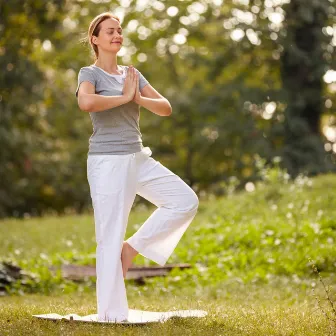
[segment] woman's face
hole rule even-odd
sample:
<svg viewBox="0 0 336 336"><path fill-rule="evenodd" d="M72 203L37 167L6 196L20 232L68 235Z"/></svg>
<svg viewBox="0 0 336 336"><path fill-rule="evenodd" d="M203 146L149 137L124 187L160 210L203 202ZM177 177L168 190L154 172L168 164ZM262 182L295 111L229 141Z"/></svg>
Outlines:
<svg viewBox="0 0 336 336"><path fill-rule="evenodd" d="M112 19L107 19L100 23L101 28L98 37L94 36L92 37L92 41L97 45L99 49L106 51L111 51L117 53L121 48L123 42L122 29L119 22L117 20L110 18Z"/></svg>

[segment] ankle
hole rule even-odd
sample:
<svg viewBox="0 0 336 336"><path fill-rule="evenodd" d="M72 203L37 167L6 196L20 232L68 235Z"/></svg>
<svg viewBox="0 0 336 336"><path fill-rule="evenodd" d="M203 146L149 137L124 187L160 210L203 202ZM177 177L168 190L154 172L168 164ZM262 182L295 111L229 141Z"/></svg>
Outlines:
<svg viewBox="0 0 336 336"><path fill-rule="evenodd" d="M136 256L138 253L138 251L133 248L128 242L123 243L125 244L127 248L131 251L132 255Z"/></svg>

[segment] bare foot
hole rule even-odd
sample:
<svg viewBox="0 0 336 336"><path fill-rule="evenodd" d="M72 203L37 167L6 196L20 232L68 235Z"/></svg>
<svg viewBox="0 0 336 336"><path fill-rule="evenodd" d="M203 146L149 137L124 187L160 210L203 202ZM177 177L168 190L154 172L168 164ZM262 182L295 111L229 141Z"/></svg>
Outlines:
<svg viewBox="0 0 336 336"><path fill-rule="evenodd" d="M123 245L121 255L121 259L123 272L123 276L125 279L126 275L126 274L129 268L132 264L132 261L134 258L138 253L135 249L126 242L123 242Z"/></svg>

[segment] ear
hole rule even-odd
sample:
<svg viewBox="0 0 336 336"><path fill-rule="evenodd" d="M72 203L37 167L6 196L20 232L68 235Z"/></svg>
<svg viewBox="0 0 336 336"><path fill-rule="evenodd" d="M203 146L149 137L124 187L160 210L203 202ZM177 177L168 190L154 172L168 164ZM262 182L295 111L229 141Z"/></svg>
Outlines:
<svg viewBox="0 0 336 336"><path fill-rule="evenodd" d="M97 39L96 36L93 36L92 39L92 44L93 42L96 46Z"/></svg>

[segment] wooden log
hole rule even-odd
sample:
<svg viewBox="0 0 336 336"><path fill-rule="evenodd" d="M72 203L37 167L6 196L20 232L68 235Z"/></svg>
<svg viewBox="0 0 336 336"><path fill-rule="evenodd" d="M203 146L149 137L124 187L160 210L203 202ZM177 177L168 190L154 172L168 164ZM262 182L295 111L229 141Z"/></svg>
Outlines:
<svg viewBox="0 0 336 336"><path fill-rule="evenodd" d="M126 280L139 280L141 283L144 278L159 276L165 276L174 268L186 269L192 267L188 264L168 264L164 266L159 266L155 265L151 266L134 266L130 267L126 275ZM96 269L95 265L74 265L71 264L67 265L62 265L61 268L62 276L70 280L77 281L82 281L84 278L93 276L94 278L96 275ZM52 271L56 271L57 267L53 266L48 268Z"/></svg>

